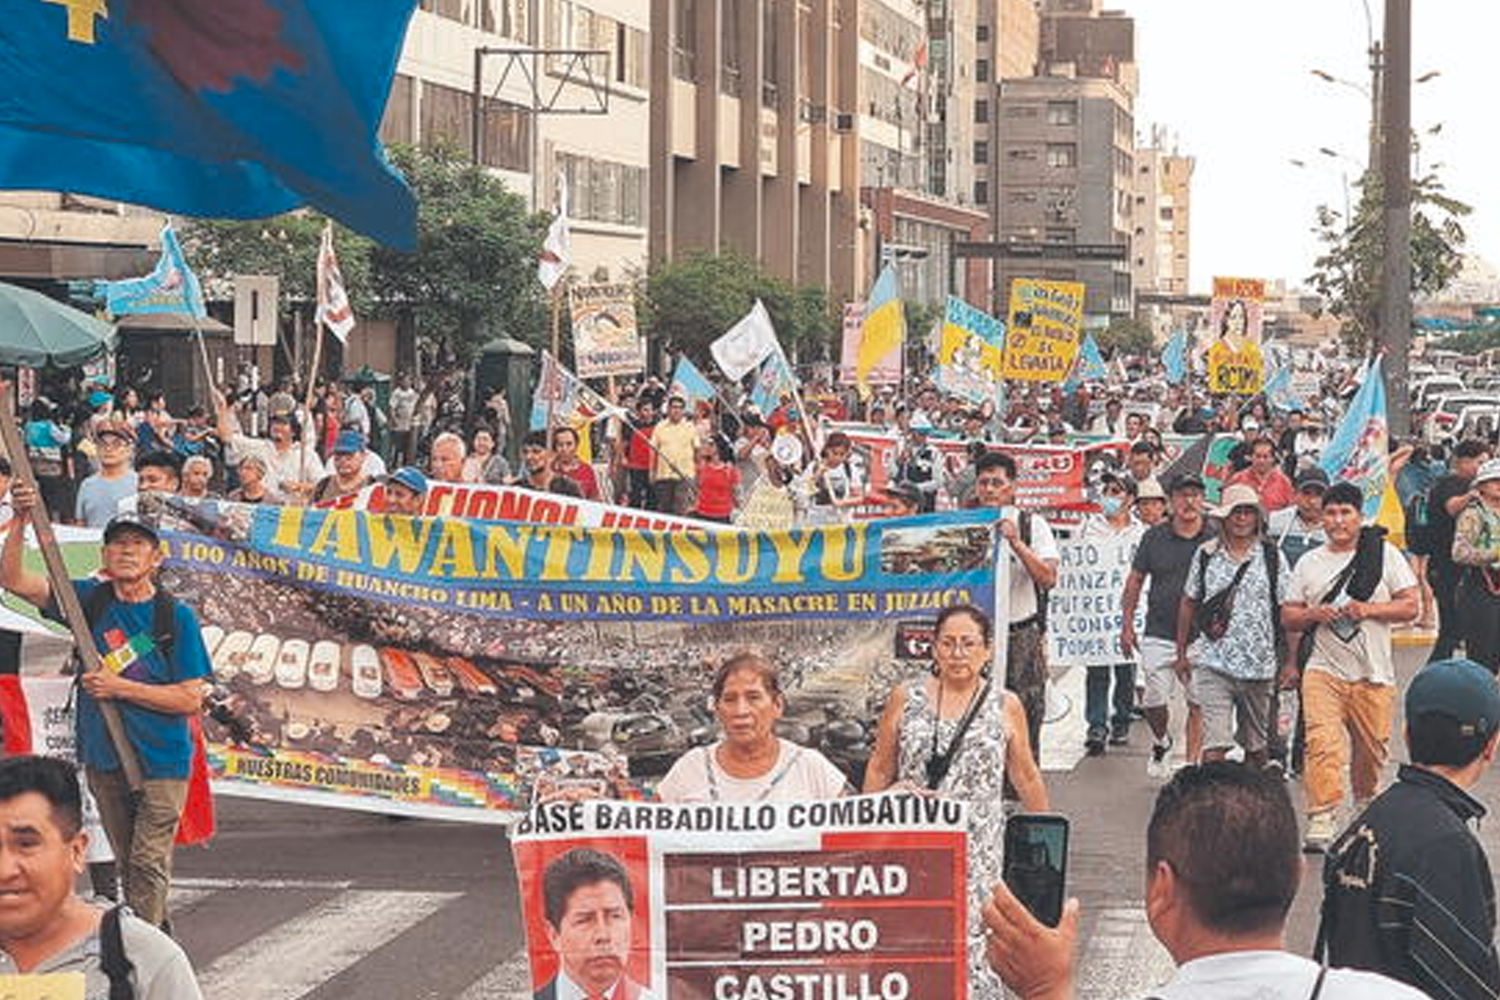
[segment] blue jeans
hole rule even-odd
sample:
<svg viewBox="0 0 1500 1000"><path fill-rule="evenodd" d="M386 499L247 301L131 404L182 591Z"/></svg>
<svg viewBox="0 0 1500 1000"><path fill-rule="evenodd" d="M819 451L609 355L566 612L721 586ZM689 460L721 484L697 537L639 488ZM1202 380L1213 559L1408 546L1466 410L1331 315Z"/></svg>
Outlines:
<svg viewBox="0 0 1500 1000"><path fill-rule="evenodd" d="M1134 701L1134 680L1135 664L1121 663L1110 666L1087 666L1085 694L1085 717L1090 735L1105 735L1111 727L1122 731L1131 723ZM1110 697L1111 674L1114 681L1113 698ZM1113 716L1107 714L1112 702Z"/></svg>

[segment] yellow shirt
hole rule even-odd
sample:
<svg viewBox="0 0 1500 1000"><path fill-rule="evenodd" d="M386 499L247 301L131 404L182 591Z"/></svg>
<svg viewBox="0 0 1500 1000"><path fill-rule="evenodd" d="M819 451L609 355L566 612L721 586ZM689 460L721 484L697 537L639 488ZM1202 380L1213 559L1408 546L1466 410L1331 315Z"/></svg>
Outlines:
<svg viewBox="0 0 1500 1000"><path fill-rule="evenodd" d="M652 480L695 479L695 455L699 437L696 426L689 420L685 419L677 423L665 420L657 424L653 430L651 440L654 449L652 461Z"/></svg>

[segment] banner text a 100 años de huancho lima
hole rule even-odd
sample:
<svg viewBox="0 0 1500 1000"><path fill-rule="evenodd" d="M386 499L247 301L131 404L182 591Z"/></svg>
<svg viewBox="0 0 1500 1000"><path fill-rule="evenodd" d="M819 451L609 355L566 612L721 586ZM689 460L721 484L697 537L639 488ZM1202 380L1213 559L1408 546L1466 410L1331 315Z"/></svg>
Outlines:
<svg viewBox="0 0 1500 1000"><path fill-rule="evenodd" d="M417 519L364 512L172 502L179 529L166 531L165 583L203 622L217 678L230 692L229 705L252 732L235 737L209 722L217 786L223 792L391 812L495 822L526 806L537 783L587 781L615 794L653 782L686 750L717 737L706 697L716 664L739 648L762 649L780 664L787 695L783 734L819 749L859 781L889 687L928 668L930 626L940 608L959 602L993 608L997 593L993 513L976 512L784 531L615 531L441 518Z"/></svg>

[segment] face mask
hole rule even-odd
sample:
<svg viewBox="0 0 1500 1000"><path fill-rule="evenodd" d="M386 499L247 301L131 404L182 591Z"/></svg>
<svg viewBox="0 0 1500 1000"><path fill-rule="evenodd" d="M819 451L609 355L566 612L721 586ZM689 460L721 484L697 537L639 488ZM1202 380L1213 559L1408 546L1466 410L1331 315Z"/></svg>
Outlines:
<svg viewBox="0 0 1500 1000"><path fill-rule="evenodd" d="M1124 498L1112 495L1102 496L1100 503L1103 513L1108 517L1113 517L1124 507Z"/></svg>

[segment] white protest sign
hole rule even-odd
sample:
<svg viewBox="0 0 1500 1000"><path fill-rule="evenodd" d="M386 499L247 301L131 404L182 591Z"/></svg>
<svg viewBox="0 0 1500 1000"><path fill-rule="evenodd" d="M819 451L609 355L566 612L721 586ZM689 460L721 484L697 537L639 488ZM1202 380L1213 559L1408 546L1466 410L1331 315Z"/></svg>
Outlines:
<svg viewBox="0 0 1500 1000"><path fill-rule="evenodd" d="M1128 533L1115 536L1087 535L1061 544L1058 583L1049 595L1047 636L1049 645L1048 662L1055 666L1092 666L1118 664L1133 659L1124 655L1119 645L1122 623L1121 598L1139 535ZM1136 632L1144 632L1144 599L1137 604Z"/></svg>

